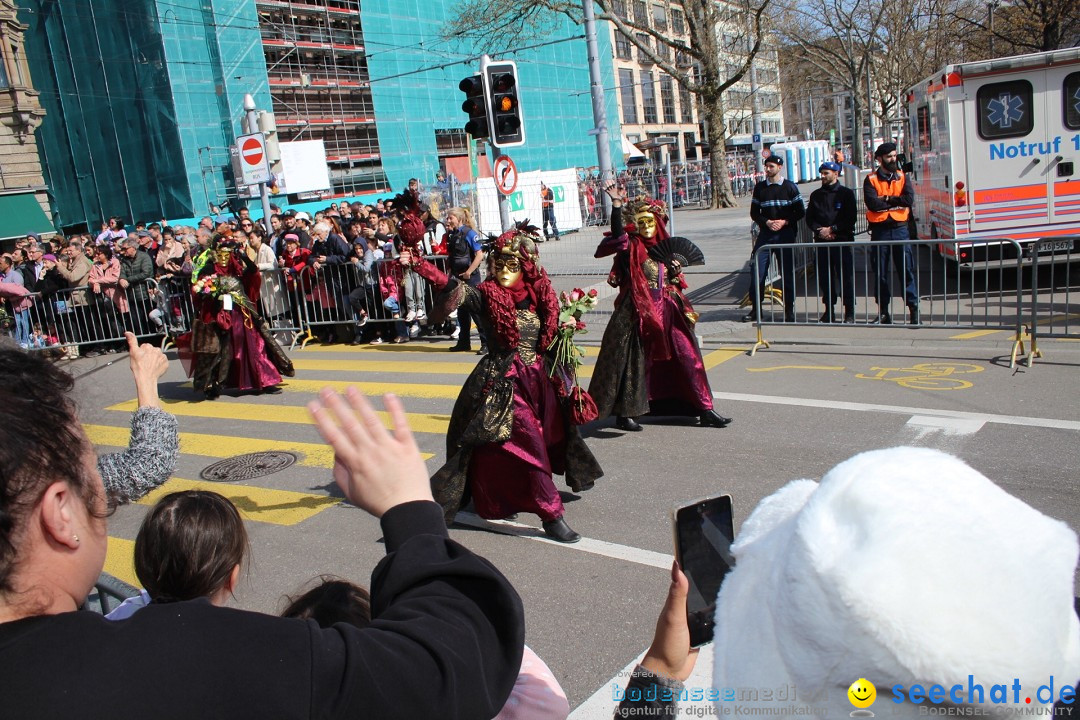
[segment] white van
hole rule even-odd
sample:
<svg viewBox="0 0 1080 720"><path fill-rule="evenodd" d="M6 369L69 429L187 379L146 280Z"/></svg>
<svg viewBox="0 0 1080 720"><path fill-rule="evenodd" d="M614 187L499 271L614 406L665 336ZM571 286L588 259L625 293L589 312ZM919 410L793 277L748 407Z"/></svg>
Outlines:
<svg viewBox="0 0 1080 720"><path fill-rule="evenodd" d="M915 215L919 237L936 243L939 252L965 266L1017 257L1012 245L993 242L1004 237L1019 242L1028 261L1038 252L1041 262L1067 261L1080 246L1080 173L1080 48L1062 50L952 65L908 90L909 118L908 161L916 193Z"/></svg>

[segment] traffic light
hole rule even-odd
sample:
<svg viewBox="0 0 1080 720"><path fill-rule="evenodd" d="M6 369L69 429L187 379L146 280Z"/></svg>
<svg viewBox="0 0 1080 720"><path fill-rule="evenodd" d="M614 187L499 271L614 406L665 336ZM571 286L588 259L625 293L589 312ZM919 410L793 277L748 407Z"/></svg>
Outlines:
<svg viewBox="0 0 1080 720"><path fill-rule="evenodd" d="M468 114L470 118L463 129L475 139L482 139L490 137L490 126L488 114L488 100L483 79L479 73L465 78L459 84L459 89L465 93L466 98L462 105L462 110Z"/></svg>
<svg viewBox="0 0 1080 720"><path fill-rule="evenodd" d="M499 148L522 146L526 140L520 104L516 65L513 61L490 63L486 68L487 82L490 104L491 144Z"/></svg>

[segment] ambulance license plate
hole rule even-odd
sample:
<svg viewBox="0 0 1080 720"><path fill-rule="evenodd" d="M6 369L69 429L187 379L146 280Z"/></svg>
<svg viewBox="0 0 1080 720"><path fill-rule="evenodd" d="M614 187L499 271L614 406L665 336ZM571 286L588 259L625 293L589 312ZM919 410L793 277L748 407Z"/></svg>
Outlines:
<svg viewBox="0 0 1080 720"><path fill-rule="evenodd" d="M1037 245L1037 252L1041 254L1045 253L1066 252L1071 252L1073 245L1073 240L1069 239L1063 239L1059 240L1046 240L1040 241Z"/></svg>

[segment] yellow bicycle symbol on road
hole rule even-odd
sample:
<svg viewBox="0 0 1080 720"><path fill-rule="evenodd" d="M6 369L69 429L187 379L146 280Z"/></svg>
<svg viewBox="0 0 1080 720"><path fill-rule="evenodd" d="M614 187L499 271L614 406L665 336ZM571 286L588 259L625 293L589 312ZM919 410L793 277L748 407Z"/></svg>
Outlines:
<svg viewBox="0 0 1080 720"><path fill-rule="evenodd" d="M984 368L973 364L920 363L909 367L894 368L884 367L870 367L875 374L857 374L855 378L896 382L901 387L924 390L958 390L973 387L973 382L952 376L982 372Z"/></svg>

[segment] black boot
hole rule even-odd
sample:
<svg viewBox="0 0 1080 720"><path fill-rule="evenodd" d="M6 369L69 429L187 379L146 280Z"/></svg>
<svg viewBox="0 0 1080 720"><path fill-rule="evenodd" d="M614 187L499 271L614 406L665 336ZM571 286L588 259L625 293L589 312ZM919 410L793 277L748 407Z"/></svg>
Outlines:
<svg viewBox="0 0 1080 720"><path fill-rule="evenodd" d="M724 417L720 415L714 410L710 410L698 416L702 427L709 427L722 428L726 427L732 422L731 418Z"/></svg>
<svg viewBox="0 0 1080 720"><path fill-rule="evenodd" d="M909 325L920 325L921 323L920 309L918 304L912 304L908 306L909 310Z"/></svg>
<svg viewBox="0 0 1080 720"><path fill-rule="evenodd" d="M577 543L582 537L570 528L565 521L563 516L556 519L556 520L543 522L543 528L546 535L556 541L563 543Z"/></svg>
<svg viewBox="0 0 1080 720"><path fill-rule="evenodd" d="M642 426L632 417L618 416L616 423L617 428L625 431L636 432L643 430Z"/></svg>

